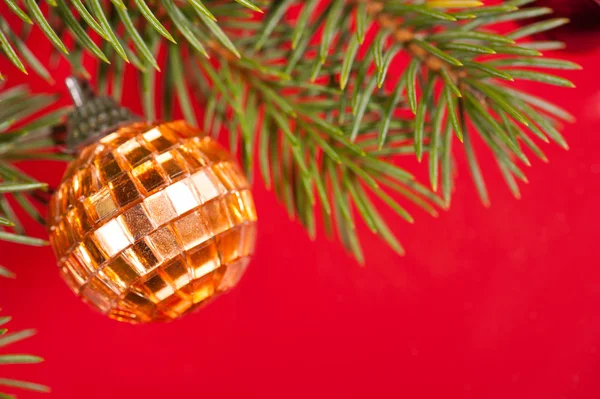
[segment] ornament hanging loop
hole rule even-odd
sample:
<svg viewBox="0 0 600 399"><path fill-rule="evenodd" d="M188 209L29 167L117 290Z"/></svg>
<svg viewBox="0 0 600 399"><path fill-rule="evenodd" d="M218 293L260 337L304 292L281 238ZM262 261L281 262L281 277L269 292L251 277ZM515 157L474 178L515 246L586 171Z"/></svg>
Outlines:
<svg viewBox="0 0 600 399"><path fill-rule="evenodd" d="M68 117L67 122L66 152L76 153L84 147L96 142L109 133L113 132L121 126L127 124L141 120L141 118L135 115L128 109L118 104L113 98L106 96L97 96L88 81L79 79L75 77L70 77L66 79L67 87L75 105L75 107Z"/></svg>
<svg viewBox="0 0 600 399"><path fill-rule="evenodd" d="M96 97L96 95L87 80L79 79L72 76L67 78L65 82L74 104L77 107L82 107L86 103L92 99Z"/></svg>

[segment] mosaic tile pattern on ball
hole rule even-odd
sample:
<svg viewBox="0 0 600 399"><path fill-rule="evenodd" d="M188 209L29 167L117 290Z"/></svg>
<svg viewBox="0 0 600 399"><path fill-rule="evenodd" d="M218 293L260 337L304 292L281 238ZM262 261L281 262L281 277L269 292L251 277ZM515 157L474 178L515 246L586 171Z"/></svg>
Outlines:
<svg viewBox="0 0 600 399"><path fill-rule="evenodd" d="M134 123L106 136L98 143L84 148L75 162L68 169L50 204L49 220L51 244L58 258L61 273L72 290L96 308L116 319L133 322L165 321L176 318L197 308L218 294L234 286L244 272L254 248L256 237L256 213L248 184L238 165L220 145L183 122L179 121L163 124Z"/></svg>

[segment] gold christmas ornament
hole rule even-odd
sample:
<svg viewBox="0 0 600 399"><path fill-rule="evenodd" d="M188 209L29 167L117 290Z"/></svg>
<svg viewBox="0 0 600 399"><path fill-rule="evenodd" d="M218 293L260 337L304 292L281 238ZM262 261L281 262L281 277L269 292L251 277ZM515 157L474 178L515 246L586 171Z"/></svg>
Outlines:
<svg viewBox="0 0 600 399"><path fill-rule="evenodd" d="M257 220L253 201L247 180L235 161L218 143L182 121L163 123L135 122L130 113L107 98L94 98L82 83L70 78L68 83L77 107L69 119L68 147L77 151L77 159L70 164L60 185L51 199L48 220L51 244L57 257L61 274L71 289L85 301L114 319L136 323L171 320L188 313L236 285L243 274L254 250Z"/></svg>

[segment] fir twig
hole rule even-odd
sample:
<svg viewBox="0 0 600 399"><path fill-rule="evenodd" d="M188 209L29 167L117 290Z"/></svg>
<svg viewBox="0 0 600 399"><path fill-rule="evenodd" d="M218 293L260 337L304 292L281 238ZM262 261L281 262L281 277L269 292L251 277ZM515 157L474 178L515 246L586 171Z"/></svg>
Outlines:
<svg viewBox="0 0 600 399"><path fill-rule="evenodd" d="M144 89L143 102L147 116L170 118L176 100L186 118L194 123L198 106L204 107L206 131L216 137L224 125L229 132L232 149L241 149L242 166L253 176L253 154L258 155L261 174L289 210L314 236L316 208L323 208L326 228L335 222L342 243L360 260L363 255L355 231L359 219L401 253L372 201L382 201L406 220L413 220L391 195L391 191L434 214L431 203L446 208L451 202L453 163L454 136L463 141L476 187L484 203L489 200L472 142L478 136L494 156L513 194L519 196L516 180L526 180L520 164L529 165L527 151L546 159L534 140L553 141L566 148L566 142L558 130L556 121L573 119L563 109L512 87L513 81L522 79L569 87L571 83L559 76L536 69L575 69L579 66L566 61L542 58L540 51L560 44L531 41L526 37L563 24L561 19L537 22L503 33L494 32L496 24L549 14L545 7L518 8L530 0L510 0L488 7L477 1L462 1L292 0L255 2L266 12L262 21L255 18L256 7L248 2L162 0L158 2L135 1L135 6L117 7L114 2L74 1L60 0L58 9L63 18L50 24L60 42L43 26L43 17L56 11L51 7L40 16L32 3L22 12L9 8L27 25L30 19L43 28L57 46L69 36L76 38L76 48L113 64L112 75L107 65L98 68L97 85L106 93L112 80L112 94L118 98L122 92L126 59L140 72ZM395 157L410 155L427 160L432 191L414 181L409 173L395 165ZM10 49L18 35L5 23L0 25L5 34L2 48L16 66L26 68L31 62ZM390 76L390 66L400 57L410 58L402 76ZM160 94L155 79L166 77ZM92 31L104 44L90 41ZM14 151L4 158L12 160L21 153ZM415 115L411 118L401 117L407 109ZM289 19L292 10L298 11L296 20ZM435 193L441 187L442 200Z"/></svg>
<svg viewBox="0 0 600 399"><path fill-rule="evenodd" d="M38 114L51 104L56 98L46 95L33 95L25 88L20 86L0 92L0 240L39 246L46 244L44 240L26 235L9 202L10 197L32 217L37 221L44 222L31 201L35 199L36 191L47 191L47 184L38 181L13 165L15 161L34 159L39 160L55 158L58 154L53 150L54 143L51 137L53 126L60 122L66 111L65 109L59 109L42 116Z"/></svg>

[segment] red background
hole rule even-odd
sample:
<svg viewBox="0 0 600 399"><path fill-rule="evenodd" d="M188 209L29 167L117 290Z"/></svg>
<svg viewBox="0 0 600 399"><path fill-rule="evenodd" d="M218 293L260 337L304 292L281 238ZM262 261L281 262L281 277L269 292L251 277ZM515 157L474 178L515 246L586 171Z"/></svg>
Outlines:
<svg viewBox="0 0 600 399"><path fill-rule="evenodd" d="M118 323L95 313L75 298L59 277L51 250L0 243L1 262L18 273L16 281L0 280L0 300L4 313L13 315L12 329L36 327L38 336L14 346L11 350L41 354L47 361L38 365L2 367L0 374L49 384L57 398L107 398L238 397L285 398L324 397L490 398L600 398L600 250L599 203L600 195L600 85L598 78L599 51L575 54L559 54L587 67L586 71L565 73L579 88L572 90L530 85L538 93L561 104L576 115L579 122L564 129L572 150L566 152L553 145L541 145L551 160L547 165L535 159L528 175L531 184L522 186L523 199L515 200L509 193L492 159L481 150L479 156L487 178L493 206L488 210L479 204L462 151L457 152L459 172L452 209L435 219L415 210L416 224L409 225L389 216L408 253L402 259L362 228L368 267L361 268L343 252L341 245L322 238L311 243L298 223L289 221L282 206L257 181L255 195L261 224L257 253L240 287L200 312L168 325L134 326ZM65 166L47 163L26 166L37 176L57 183ZM36 91L61 91L33 77L30 81ZM26 80L0 60L0 68L12 77L11 84ZM68 71L61 67L55 77L60 83ZM127 89L128 101L135 98L137 88ZM426 165L412 166L424 176ZM22 398L36 398L38 394L23 393ZM33 232L43 235L41 228L31 225Z"/></svg>

